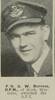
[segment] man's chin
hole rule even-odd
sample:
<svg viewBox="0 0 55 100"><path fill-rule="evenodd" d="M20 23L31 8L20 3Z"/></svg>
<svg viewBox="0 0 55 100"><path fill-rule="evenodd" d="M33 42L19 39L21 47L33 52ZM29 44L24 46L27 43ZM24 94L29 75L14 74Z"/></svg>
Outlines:
<svg viewBox="0 0 55 100"><path fill-rule="evenodd" d="M32 63L34 60L35 59L29 58L21 58L23 62L30 63Z"/></svg>
<svg viewBox="0 0 55 100"><path fill-rule="evenodd" d="M31 63L31 64L37 61L39 57L35 58L36 57L20 57L22 60L23 61L27 63Z"/></svg>
<svg viewBox="0 0 55 100"><path fill-rule="evenodd" d="M27 63L30 63L35 62L35 56L29 54L27 55L23 55L19 54L19 56L21 59L23 61Z"/></svg>

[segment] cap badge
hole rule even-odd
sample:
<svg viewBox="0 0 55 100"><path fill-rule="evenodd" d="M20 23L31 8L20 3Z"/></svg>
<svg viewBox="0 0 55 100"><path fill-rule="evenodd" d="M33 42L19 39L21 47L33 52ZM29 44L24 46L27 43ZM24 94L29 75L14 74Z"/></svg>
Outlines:
<svg viewBox="0 0 55 100"><path fill-rule="evenodd" d="M10 16L13 17L20 17L21 16L23 12L23 8L22 7L12 6L11 9Z"/></svg>

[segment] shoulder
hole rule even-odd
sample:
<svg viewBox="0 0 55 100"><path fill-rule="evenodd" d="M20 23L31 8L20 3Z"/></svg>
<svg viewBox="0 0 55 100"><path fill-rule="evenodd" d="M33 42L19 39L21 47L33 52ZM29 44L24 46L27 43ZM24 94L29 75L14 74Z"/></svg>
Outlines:
<svg viewBox="0 0 55 100"><path fill-rule="evenodd" d="M52 71L53 67L52 69L53 65L52 67L52 51L50 50L48 54L48 55L45 60L39 73L39 76L52 76L53 72Z"/></svg>

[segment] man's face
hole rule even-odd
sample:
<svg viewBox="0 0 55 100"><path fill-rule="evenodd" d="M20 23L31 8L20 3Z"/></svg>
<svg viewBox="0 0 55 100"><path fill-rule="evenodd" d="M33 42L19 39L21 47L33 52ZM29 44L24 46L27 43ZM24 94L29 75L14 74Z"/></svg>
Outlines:
<svg viewBox="0 0 55 100"><path fill-rule="evenodd" d="M17 54L18 55L19 55L21 59L25 62L27 62L31 63L37 60L39 60L37 59L41 56L44 44L44 39L42 27L41 25L35 25L29 26L31 25L27 26L29 25L24 26L26 25L22 26L19 27L18 25L15 29L13 29L10 34L10 39L13 46Z"/></svg>

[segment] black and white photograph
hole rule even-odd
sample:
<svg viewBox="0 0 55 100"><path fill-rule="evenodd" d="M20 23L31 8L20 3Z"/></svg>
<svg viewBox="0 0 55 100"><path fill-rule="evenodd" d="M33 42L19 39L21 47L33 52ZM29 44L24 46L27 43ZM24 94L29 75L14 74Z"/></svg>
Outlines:
<svg viewBox="0 0 55 100"><path fill-rule="evenodd" d="M1 0L1 76L4 77L53 77L53 43L52 45L53 37L53 1L51 0Z"/></svg>
<svg viewBox="0 0 55 100"><path fill-rule="evenodd" d="M55 46L54 48L55 42L55 4L55 0L0 0L0 99L3 100L55 100L54 97L55 99Z"/></svg>

